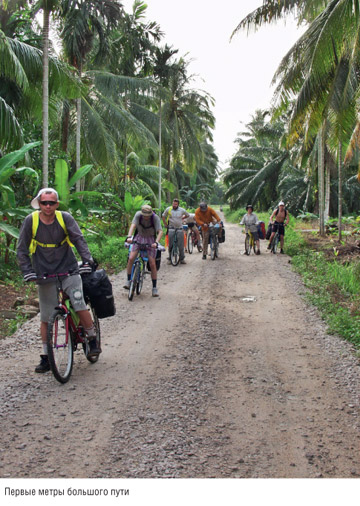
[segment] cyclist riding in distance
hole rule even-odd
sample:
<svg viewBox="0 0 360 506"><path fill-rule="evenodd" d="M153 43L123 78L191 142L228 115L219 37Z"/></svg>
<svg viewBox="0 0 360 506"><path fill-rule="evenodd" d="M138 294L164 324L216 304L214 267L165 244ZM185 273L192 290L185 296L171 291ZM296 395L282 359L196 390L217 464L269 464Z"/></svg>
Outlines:
<svg viewBox="0 0 360 506"><path fill-rule="evenodd" d="M253 211L253 207L250 203L246 207L247 212L243 217L240 223L240 225L245 225L245 230L247 233L249 229L251 233L252 234L257 247L257 250L256 254L260 256L260 243L257 226L259 222L257 216Z"/></svg>
<svg viewBox="0 0 360 506"><path fill-rule="evenodd" d="M130 288L132 267L141 245L144 244L151 244L147 252L151 271L152 285L152 297L159 297L157 286L156 254L158 245L163 234L160 219L153 211L152 207L149 205L143 205L140 211L136 212L132 221L126 241L132 245L127 264L127 279L124 286L125 290Z"/></svg>
<svg viewBox="0 0 360 506"><path fill-rule="evenodd" d="M167 207L164 211L162 215L162 219L164 224L168 229L169 244L169 248L168 263L171 263L170 258L170 254L172 246L174 239L175 232L176 232L179 249L179 258L181 264L185 264L184 242L183 219L189 217L189 213L184 209L179 206L179 201L177 198L173 198L172 206Z"/></svg>
<svg viewBox="0 0 360 506"><path fill-rule="evenodd" d="M290 216L288 212L285 208L285 203L282 201L280 201L277 208L273 212L270 218L270 222L272 225L272 231L267 249L271 249L271 243L277 231L279 232L280 240L280 253L284 255L284 245L285 225L288 225Z"/></svg>
<svg viewBox="0 0 360 506"><path fill-rule="evenodd" d="M188 233L192 230L194 231L196 238L197 242L199 242L200 238L200 234L197 223L196 224L195 213L190 213L188 217L183 219L183 223L186 225L188 225Z"/></svg>
<svg viewBox="0 0 360 506"><path fill-rule="evenodd" d="M203 238L203 254L202 259L206 260L208 246L209 240L209 225L214 223L218 223L221 227L222 225L221 220L217 213L216 213L214 209L208 206L206 202L201 202L198 208L196 209L195 214L196 223L201 226Z"/></svg>
<svg viewBox="0 0 360 506"><path fill-rule="evenodd" d="M44 373L50 370L47 347L47 331L49 319L58 303L58 299L56 279L52 278L42 279L45 275L66 273L70 272L74 275L63 277L63 288L70 298L73 308L77 313L88 337L90 350L88 357L99 355L101 351L96 342L96 331L90 314L84 300L82 283L77 260L72 248L74 244L86 268L91 273L93 260L86 242L76 221L70 213L57 211L59 206L58 193L53 188L45 188L40 190L35 198L31 201L31 205L36 211L26 217L21 227L17 249L17 256L20 268L26 282L35 281L38 285L40 312L40 331L43 349L40 363L34 370L38 373Z"/></svg>

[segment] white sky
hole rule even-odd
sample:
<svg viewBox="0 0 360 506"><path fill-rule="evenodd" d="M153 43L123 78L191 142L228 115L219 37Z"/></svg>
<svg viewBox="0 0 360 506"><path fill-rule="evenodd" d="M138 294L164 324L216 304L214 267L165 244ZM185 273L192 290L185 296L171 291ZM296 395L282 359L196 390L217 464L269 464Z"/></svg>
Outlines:
<svg viewBox="0 0 360 506"><path fill-rule="evenodd" d="M165 34L160 45L166 43L179 51L178 56L182 56L189 52L188 58L194 59L189 68L190 73L200 76L192 86L210 93L217 100L213 111L216 119L216 126L214 134L214 146L223 168L236 150L235 139L238 132L243 131L245 124L249 122L256 109L264 109L270 105L273 90L270 86L272 78L282 58L301 34L292 18L279 22L275 25L261 27L257 32L252 31L248 36L246 32L240 32L229 42L232 32L244 17L262 4L262 0L147 0L147 20L157 22ZM121 0L126 11L131 13L133 0Z"/></svg>

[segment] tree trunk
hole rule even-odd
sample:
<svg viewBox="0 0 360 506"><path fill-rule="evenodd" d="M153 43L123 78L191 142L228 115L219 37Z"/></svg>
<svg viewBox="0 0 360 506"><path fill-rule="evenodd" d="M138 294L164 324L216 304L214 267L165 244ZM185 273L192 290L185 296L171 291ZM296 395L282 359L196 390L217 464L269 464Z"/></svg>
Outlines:
<svg viewBox="0 0 360 506"><path fill-rule="evenodd" d="M77 116L76 131L76 170L80 169L81 147L81 98L77 98L76 101ZM82 186L84 185L83 181L79 179L76 183L76 191L80 191Z"/></svg>
<svg viewBox="0 0 360 506"><path fill-rule="evenodd" d="M42 94L42 113L43 129L42 133L43 147L43 159L42 163L43 173L43 187L48 187L48 147L49 137L48 133L49 127L49 55L49 28L50 10L44 7L43 12L43 71Z"/></svg>
<svg viewBox="0 0 360 506"><path fill-rule="evenodd" d="M161 175L162 155L162 116L161 112L162 102L160 97L159 118L159 169L158 198L158 202L159 216L161 219L161 190L162 192L161 185Z"/></svg>
<svg viewBox="0 0 360 506"><path fill-rule="evenodd" d="M324 218L324 222L325 222L329 219L330 209L330 169L328 165L327 165L325 169L325 199Z"/></svg>
<svg viewBox="0 0 360 506"><path fill-rule="evenodd" d="M338 237L339 243L342 239L342 145L340 141L339 143L338 158Z"/></svg>
<svg viewBox="0 0 360 506"><path fill-rule="evenodd" d="M61 148L64 153L67 153L68 149L69 128L70 122L70 112L69 107L67 102L64 102L63 107L62 121L61 128Z"/></svg>
<svg viewBox="0 0 360 506"><path fill-rule="evenodd" d="M325 236L324 211L324 150L325 145L324 138L324 123L320 128L318 136L318 196L319 204L319 232L321 236Z"/></svg>
<svg viewBox="0 0 360 506"><path fill-rule="evenodd" d="M124 184L124 192L126 191L127 177L127 159L128 161L127 147L126 138L125 140L124 157L124 180L123 178Z"/></svg>

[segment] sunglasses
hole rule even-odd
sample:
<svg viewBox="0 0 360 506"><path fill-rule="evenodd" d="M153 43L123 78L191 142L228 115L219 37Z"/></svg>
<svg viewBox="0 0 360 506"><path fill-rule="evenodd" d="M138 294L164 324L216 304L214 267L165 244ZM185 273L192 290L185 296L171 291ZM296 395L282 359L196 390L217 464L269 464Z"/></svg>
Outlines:
<svg viewBox="0 0 360 506"><path fill-rule="evenodd" d="M47 205L52 206L57 204L57 202L53 201L40 201L42 200L39 201L40 205L46 206Z"/></svg>

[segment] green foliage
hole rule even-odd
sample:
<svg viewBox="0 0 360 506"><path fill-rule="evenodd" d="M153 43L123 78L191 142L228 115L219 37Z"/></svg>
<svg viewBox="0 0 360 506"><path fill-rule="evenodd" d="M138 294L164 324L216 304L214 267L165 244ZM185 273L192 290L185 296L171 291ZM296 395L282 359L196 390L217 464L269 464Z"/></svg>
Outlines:
<svg viewBox="0 0 360 506"><path fill-rule="evenodd" d="M116 272L120 271L126 267L128 251L124 246L126 237L122 236L107 236L101 233L98 237L86 235L86 239L93 258L95 258L99 264L99 267Z"/></svg>

